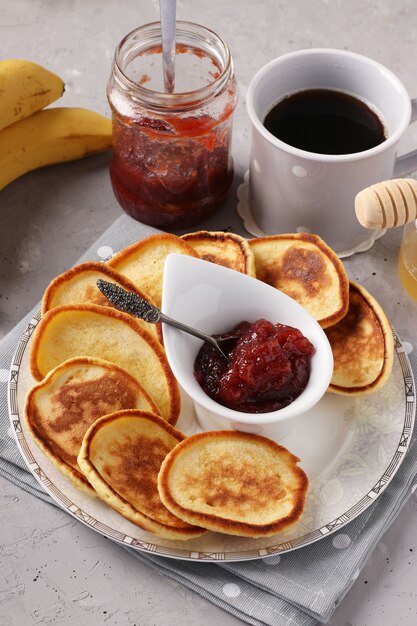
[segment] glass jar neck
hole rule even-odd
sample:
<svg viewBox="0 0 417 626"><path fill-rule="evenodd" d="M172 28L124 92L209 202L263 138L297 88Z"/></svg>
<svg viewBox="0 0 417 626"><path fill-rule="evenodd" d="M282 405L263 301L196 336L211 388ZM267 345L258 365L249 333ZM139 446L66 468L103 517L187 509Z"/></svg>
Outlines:
<svg viewBox="0 0 417 626"><path fill-rule="evenodd" d="M128 93L129 97L139 104L158 111L172 110L185 111L200 107L205 103L224 91L229 81L233 76L233 64L229 49L222 39L212 31L200 25L183 21L177 21L176 38L177 50L188 51L198 57L209 59L216 70L210 72L209 78L206 83L191 90L169 93L145 87L146 77L141 80L131 71L132 63L139 58L144 58L152 52L159 52L162 60L162 43L160 22L151 23L138 28L127 35L116 48L112 71L114 79L122 90Z"/></svg>

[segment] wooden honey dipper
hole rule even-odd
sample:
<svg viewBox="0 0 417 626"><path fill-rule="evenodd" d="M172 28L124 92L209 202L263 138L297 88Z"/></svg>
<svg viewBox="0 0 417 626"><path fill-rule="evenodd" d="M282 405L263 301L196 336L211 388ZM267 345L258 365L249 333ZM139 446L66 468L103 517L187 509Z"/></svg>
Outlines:
<svg viewBox="0 0 417 626"><path fill-rule="evenodd" d="M355 199L355 209L357 217L361 225L369 229L390 228L403 225L417 218L417 181L409 178L401 178L381 182L370 186L358 193Z"/></svg>

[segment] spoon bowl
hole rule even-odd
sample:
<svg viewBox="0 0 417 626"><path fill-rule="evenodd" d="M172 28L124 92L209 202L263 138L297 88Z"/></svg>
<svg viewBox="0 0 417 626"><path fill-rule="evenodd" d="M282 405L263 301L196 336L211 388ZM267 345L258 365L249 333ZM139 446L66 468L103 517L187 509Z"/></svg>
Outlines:
<svg viewBox="0 0 417 626"><path fill-rule="evenodd" d="M263 434L267 436L284 436L296 423L296 418L302 415L315 405L327 390L333 371L333 358L331 348L325 333L313 317L298 303L278 290L254 278L204 260L177 254L169 254L165 262L162 301L162 311L167 315L212 335L228 332L243 320L253 322L261 318L298 328L314 344L315 352L311 359L311 369L309 381L303 392L288 406L272 412L256 414L240 412L218 404L205 393L194 377L194 362L202 341L163 325L164 344L170 366L181 387L193 399L198 422L204 430L233 429Z"/></svg>

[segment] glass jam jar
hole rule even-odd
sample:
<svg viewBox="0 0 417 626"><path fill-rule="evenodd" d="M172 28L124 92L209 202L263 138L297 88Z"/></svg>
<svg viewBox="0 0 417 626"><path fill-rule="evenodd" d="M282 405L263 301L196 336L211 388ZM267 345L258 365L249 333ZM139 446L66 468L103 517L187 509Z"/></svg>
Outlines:
<svg viewBox="0 0 417 626"><path fill-rule="evenodd" d="M400 248L398 264L399 277L404 288L417 302L417 220L414 220L404 226Z"/></svg>
<svg viewBox="0 0 417 626"><path fill-rule="evenodd" d="M107 93L112 112L113 134L113 152L110 169L113 190L122 208L135 219L156 227L181 228L197 224L215 212L225 200L233 178L233 163L231 155L232 116L237 102L237 89L233 71L233 63L228 47L214 32L194 23L177 20L174 93L165 93L163 84L161 29L159 22L144 25L128 34L117 46Z"/></svg>

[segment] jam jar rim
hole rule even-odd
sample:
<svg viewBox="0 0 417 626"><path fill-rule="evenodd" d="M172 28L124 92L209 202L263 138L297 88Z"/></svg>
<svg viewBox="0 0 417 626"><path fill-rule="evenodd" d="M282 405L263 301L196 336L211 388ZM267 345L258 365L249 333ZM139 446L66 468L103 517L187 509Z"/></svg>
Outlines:
<svg viewBox="0 0 417 626"><path fill-rule="evenodd" d="M208 38L209 36L218 46L218 57L224 62L220 70L220 75L207 85L191 91L175 93L169 93L152 90L137 84L128 77L123 68L123 62L128 54L140 46L132 46L131 40L136 34L147 33L152 37L142 49L147 49L154 45L161 45L161 25L159 21L146 24L134 29L125 36L116 47L113 62L112 74L119 87L125 91L129 91L129 97L133 100L157 111L179 111L199 108L204 104L223 92L230 80L234 77L233 60L229 49L224 40L211 29L193 22L177 20L177 38L192 34L196 42L200 41L204 45L203 50L207 51L212 43ZM198 30L203 31L206 36L202 37Z"/></svg>

